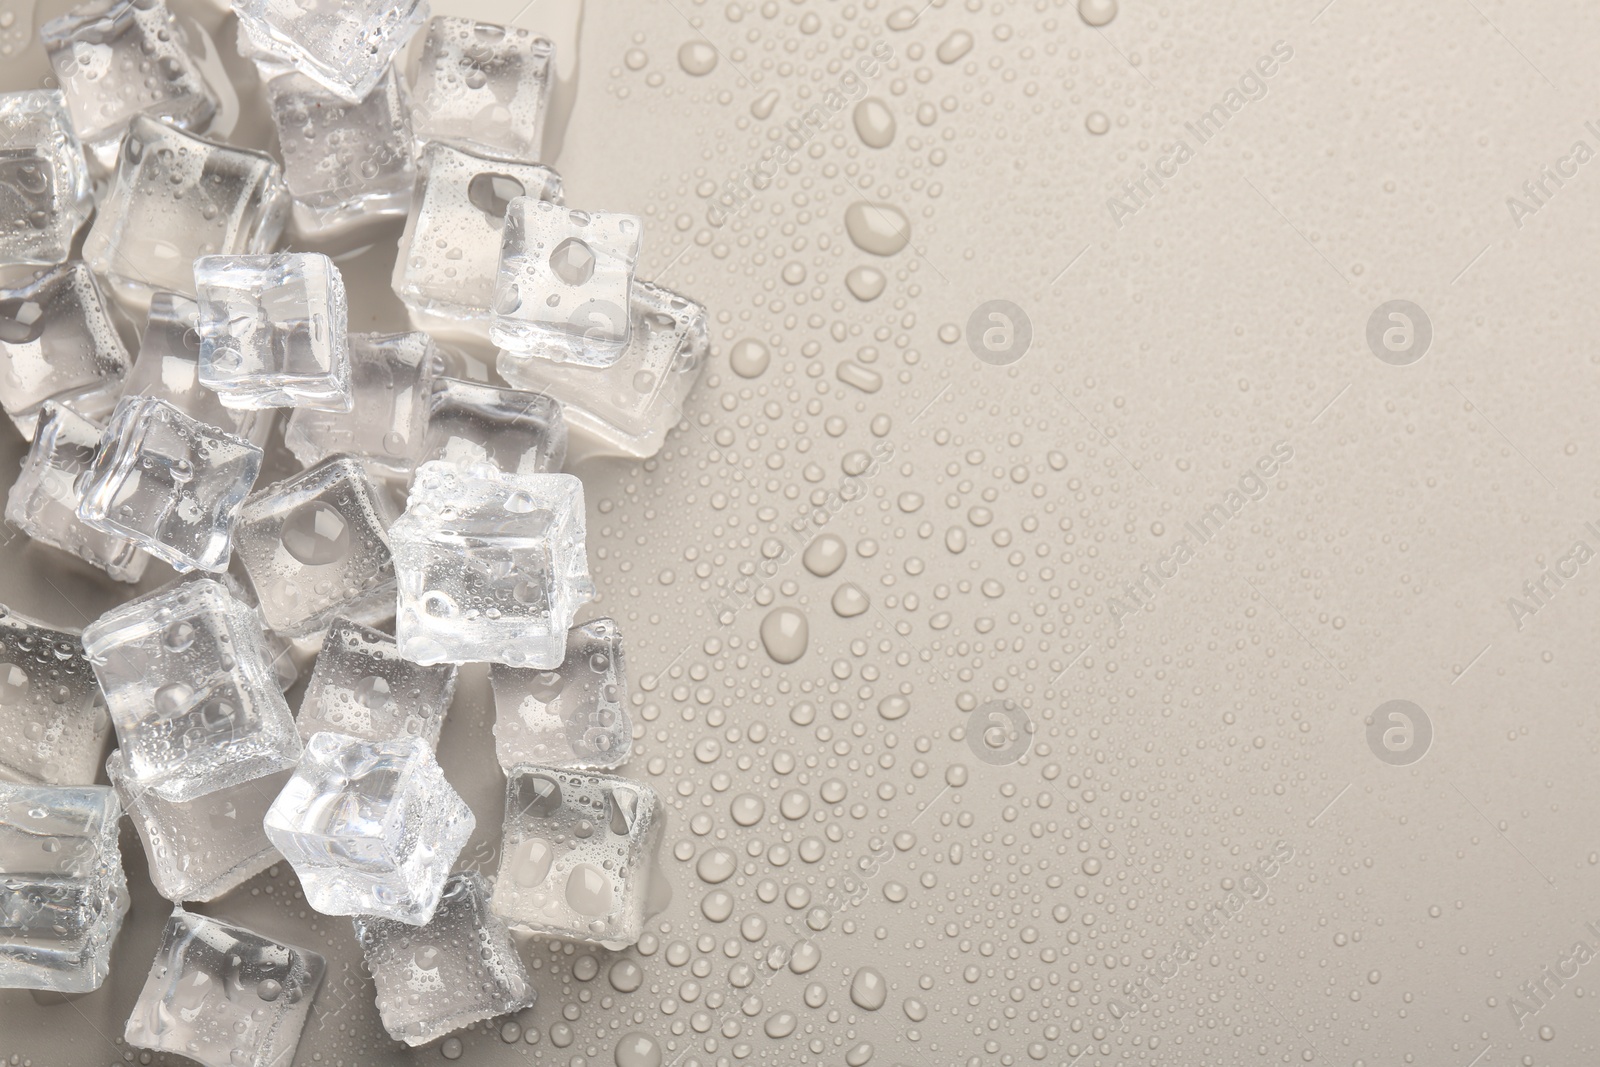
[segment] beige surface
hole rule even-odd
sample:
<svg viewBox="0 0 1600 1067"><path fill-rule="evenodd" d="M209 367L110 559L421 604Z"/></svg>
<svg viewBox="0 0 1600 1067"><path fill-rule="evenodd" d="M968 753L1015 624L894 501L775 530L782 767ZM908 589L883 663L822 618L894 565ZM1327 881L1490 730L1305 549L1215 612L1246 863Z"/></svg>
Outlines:
<svg viewBox="0 0 1600 1067"><path fill-rule="evenodd" d="M578 101L560 161L570 204L641 213L648 225L640 272L707 302L717 353L682 425L653 463L585 462L592 570L627 641L639 737L627 772L657 786L674 807L662 860L674 895L646 953L600 954L531 947L542 1001L510 1030L460 1034L469 1061L610 1064L625 1033L651 1035L668 1063L842 1063L864 1041L874 1063L1592 1065L1600 1056L1589 951L1600 952L1593 764L1600 740L1592 683L1596 564L1575 565L1574 541L1600 552L1591 412L1596 396L1594 264L1600 162L1584 164L1519 225L1506 201L1582 142L1600 152L1591 57L1600 14L1580 2L1162 4L1131 0L1099 31L1065 3L932 3L909 30L890 29L894 4L838 0L609 1L587 11ZM331 966L299 1063L434 1062L440 1048L400 1052L379 1033L344 921L308 914L286 869L207 907L328 953ZM107 990L61 1006L0 993L0 1053L47 1065L109 1063L163 915L134 858L135 906ZM483 673L468 671L442 743L444 767L486 827L467 854L491 871L500 782L486 734ZM69 623L112 602L82 571L13 543L0 587L15 605ZM1032 321L1032 349L1008 366L978 360L965 339L970 314L989 299L1018 304ZM755 163L785 121L814 109L821 128L795 140L775 182L738 213L714 209L713 191ZM1406 367L1376 358L1365 337L1374 308L1403 298L1432 321L1429 351ZM1369 746L1367 719L1389 700L1413 701L1431 721L1431 748L1407 766ZM1004 698L1035 728L1033 752L1014 764L968 746L973 709ZM885 258L860 250L845 231L856 200L893 205L909 220L911 247ZM836 574L812 575L791 523L823 517L849 550ZM761 620L785 605L809 620L805 654L781 665L762 647ZM377 253L355 291L352 325L395 321ZM1190 129L1280 43L1279 59L1205 142ZM881 100L897 126L887 148L865 145L852 116L861 93ZM756 602L718 623L741 569L772 575ZM806 936L821 960L804 976L760 962ZM1180 962L1173 941L1216 905L1231 915ZM730 353L746 338L770 348L770 366L751 379L730 370ZM714 888L695 873L710 849L731 849L739 872ZM883 296L858 301L845 276L865 264L888 276ZM1148 610L1110 619L1146 564ZM831 606L844 582L866 593L870 608L844 619ZM1123 189L1148 168L1173 175L1142 204ZM893 56L858 89L850 70L878 45ZM1185 530L1216 503L1231 513L1208 541ZM634 993L607 981L614 957L644 968ZM1281 442L1293 454L1259 484L1246 473ZM30 53L6 71L6 85L30 85L42 68ZM1523 587L1558 565L1568 576L1532 598ZM881 1009L865 993L864 965L888 983ZM516 4L459 6L504 19Z"/></svg>

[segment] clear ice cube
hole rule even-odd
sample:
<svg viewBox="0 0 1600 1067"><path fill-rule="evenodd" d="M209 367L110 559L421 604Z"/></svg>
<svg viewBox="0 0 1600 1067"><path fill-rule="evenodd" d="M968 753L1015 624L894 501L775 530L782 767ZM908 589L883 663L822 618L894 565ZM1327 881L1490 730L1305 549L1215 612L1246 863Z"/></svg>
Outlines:
<svg viewBox="0 0 1600 1067"><path fill-rule="evenodd" d="M71 261L48 272L23 287L0 290L0 403L24 437L31 440L41 404L54 397L85 414L106 409L118 394L130 360L90 271L82 261Z"/></svg>
<svg viewBox="0 0 1600 1067"><path fill-rule="evenodd" d="M585 515L582 482L567 474L511 474L478 467L466 472L452 463L435 461L419 466L405 511L389 529L398 585L397 640L403 656L418 663L493 662L547 669L559 666L565 657L566 635L578 607L594 597L585 551Z"/></svg>
<svg viewBox="0 0 1600 1067"><path fill-rule="evenodd" d="M561 470L567 452L567 430L560 403L541 393L499 388L442 376L434 381L429 403L427 430L419 463L441 459L469 469L482 463L507 473L534 474Z"/></svg>
<svg viewBox="0 0 1600 1067"><path fill-rule="evenodd" d="M233 526L261 467L263 450L246 439L195 420L166 401L154 397L132 396L121 399L104 433L88 471L81 477L79 518L95 529L132 539L146 551L182 570L224 571L229 563Z"/></svg>
<svg viewBox="0 0 1600 1067"><path fill-rule="evenodd" d="M86 656L79 631L52 627L0 605L0 779L33 784L78 785L93 783L112 731L99 685Z"/></svg>
<svg viewBox="0 0 1600 1067"><path fill-rule="evenodd" d="M416 1047L477 1022L530 1007L538 998L504 923L488 906L489 888L483 877L468 871L449 878L430 923L420 927L377 917L357 917L353 924L376 989L376 1006L385 1029L391 1037Z"/></svg>
<svg viewBox="0 0 1600 1067"><path fill-rule="evenodd" d="M108 975L111 949L130 904L118 844L119 803L111 788L100 786L36 786L0 783L0 987L82 993L98 989Z"/></svg>
<svg viewBox="0 0 1600 1067"><path fill-rule="evenodd" d="M152 297L138 354L123 384L123 395L142 395L162 398L198 421L234 431L260 445L266 444L273 410L238 410L224 407L215 391L200 385L198 363L200 347L198 302L180 294L158 291Z"/></svg>
<svg viewBox="0 0 1600 1067"><path fill-rule="evenodd" d="M165 800L181 803L285 769L300 757L301 742L265 651L261 615L235 597L217 580L193 579L128 602L104 614L84 630L83 641L117 732L127 777Z"/></svg>
<svg viewBox="0 0 1600 1067"><path fill-rule="evenodd" d="M142 114L133 119L122 142L114 172L83 245L83 256L99 277L108 280L117 297L142 310L158 290L195 296L194 260L204 255L241 255L265 252L274 246L287 219L289 200L278 165L270 156L205 140Z"/></svg>
<svg viewBox="0 0 1600 1067"><path fill-rule="evenodd" d="M546 392L562 401L569 425L592 441L627 456L647 458L658 453L670 428L682 418L682 407L698 379L709 353L705 310L700 305L655 284L636 280L632 288L630 339L622 357L605 369L555 361L538 355L500 351L496 368L506 381L519 388Z"/></svg>
<svg viewBox="0 0 1600 1067"><path fill-rule="evenodd" d="M132 1047L174 1053L209 1067L285 1067L292 1062L314 998L325 973L325 959L318 953L279 941L223 919L191 913L178 906L167 921L154 961L123 1034Z"/></svg>
<svg viewBox="0 0 1600 1067"><path fill-rule="evenodd" d="M290 417L283 436L288 449L307 466L338 452L357 455L389 477L407 477L422 443L427 417L427 404L440 354L426 333L413 332L393 334L361 333L349 335L353 411L341 414L296 407Z"/></svg>
<svg viewBox="0 0 1600 1067"><path fill-rule="evenodd" d="M419 665L403 658L393 637L347 619L338 619L330 626L304 694L296 723L303 739L323 730L375 741L417 737L436 747L445 715L453 699L458 673L455 664Z"/></svg>
<svg viewBox="0 0 1600 1067"><path fill-rule="evenodd" d="M103 432L101 427L55 402L47 401L40 411L32 444L6 500L5 519L33 540L61 549L103 570L113 579L132 583L140 580L150 559L131 539L92 528L78 518L77 509L81 501L77 482L91 464Z"/></svg>
<svg viewBox="0 0 1600 1067"><path fill-rule="evenodd" d="M416 177L411 124L399 75L392 67L360 103L351 104L304 76L293 72L273 78L266 87L284 166L285 181L293 200L294 228L304 236L342 231L367 220L406 214Z"/></svg>
<svg viewBox="0 0 1600 1067"><path fill-rule="evenodd" d="M549 40L528 30L452 16L436 16L430 20L412 75L413 123L418 142L449 142L480 156L525 161L539 160L552 69L553 47Z"/></svg>
<svg viewBox="0 0 1600 1067"><path fill-rule="evenodd" d="M235 548L257 594L264 619L274 631L290 637L304 637L325 629L337 614L370 623L390 618L395 608L394 568L386 531L394 517L388 496L375 487L363 466L350 456L334 455L308 469L254 493L246 501L234 534Z"/></svg>
<svg viewBox="0 0 1600 1067"><path fill-rule="evenodd" d="M339 270L325 254L290 252L265 255L200 257L193 265L199 306L199 371L201 384L215 391L223 405L231 408L308 407L331 412L347 412L352 408L345 286Z"/></svg>
<svg viewBox="0 0 1600 1067"><path fill-rule="evenodd" d="M623 356L630 334L629 297L643 228L637 216L605 212L580 212L531 197L517 197L507 206L494 294L494 318L490 328L491 340L505 350L537 353L543 358L600 367L610 366Z"/></svg>
<svg viewBox="0 0 1600 1067"><path fill-rule="evenodd" d="M417 737L374 742L328 731L311 735L298 769L265 815L265 832L298 874L309 906L328 915L376 915L420 927L432 918L451 867L475 827L474 815L446 780L427 741Z"/></svg>
<svg viewBox="0 0 1600 1067"><path fill-rule="evenodd" d="M305 0L301 3L286 3L281 0L235 0L234 5L242 35L247 35L256 50L284 58L302 74L347 101L357 102L367 97L401 49L429 15L427 0Z"/></svg>
<svg viewBox="0 0 1600 1067"><path fill-rule="evenodd" d="M140 114L166 120L181 129L204 131L218 109L218 98L202 74L195 55L200 49L193 48L188 28L175 19L162 0L91 0L44 24L39 33L59 84L64 90L78 134L103 173L114 163L116 148L131 118Z"/></svg>
<svg viewBox="0 0 1600 1067"><path fill-rule="evenodd" d="M492 898L493 910L512 924L538 935L597 943L611 950L635 944L642 933L650 870L661 826L660 799L649 785L615 776L523 764L509 772L500 864Z"/></svg>
<svg viewBox="0 0 1600 1067"><path fill-rule="evenodd" d="M143 844L152 883L163 897L173 901L208 901L225 894L282 859L263 832L261 819L293 771L288 769L211 792L186 802L171 802L128 778L119 749L108 758L105 769Z"/></svg>
<svg viewBox="0 0 1600 1067"><path fill-rule="evenodd" d="M626 762L632 745L632 720L626 709L626 666L621 635L613 619L599 618L569 630L565 662L554 671L493 665L489 672L497 715L493 730L498 761L506 771L525 763L552 767L606 770Z"/></svg>
<svg viewBox="0 0 1600 1067"><path fill-rule="evenodd" d="M491 313L505 214L511 199L526 196L561 202L561 180L555 172L537 164L489 160L444 144L430 143L423 150L418 184L397 253L391 286L419 324L485 335Z"/></svg>
<svg viewBox="0 0 1600 1067"><path fill-rule="evenodd" d="M0 94L0 264L51 265L67 260L74 236L93 210L89 177L82 149L68 113L66 100L60 90L37 90Z"/></svg>

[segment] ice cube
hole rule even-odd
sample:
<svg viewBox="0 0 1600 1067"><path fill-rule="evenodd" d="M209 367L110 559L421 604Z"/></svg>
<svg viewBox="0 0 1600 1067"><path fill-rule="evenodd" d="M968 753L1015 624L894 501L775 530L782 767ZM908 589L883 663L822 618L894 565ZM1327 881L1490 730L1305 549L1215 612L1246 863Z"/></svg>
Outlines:
<svg viewBox="0 0 1600 1067"><path fill-rule="evenodd" d="M66 95L76 130L102 174L114 164L117 146L131 118L141 114L170 121L174 126L198 132L204 130L219 107L217 96L205 80L195 56L209 41L193 49L187 27L179 23L161 0L91 0L44 24L39 33L55 75Z"/></svg>
<svg viewBox="0 0 1600 1067"><path fill-rule="evenodd" d="M650 786L621 777L523 764L509 772L501 858L492 898L493 910L512 924L538 935L594 942L612 950L635 944L642 932L650 868L660 830L660 800Z"/></svg>
<svg viewBox="0 0 1600 1067"><path fill-rule="evenodd" d="M420 737L375 741L321 731L308 739L301 764L265 816L265 832L297 872L309 906L329 915L376 915L420 927L432 918L451 867L475 827L474 815L446 780L428 743Z"/></svg>
<svg viewBox="0 0 1600 1067"><path fill-rule="evenodd" d="M479 333L486 337L499 261L501 233L508 204L513 198L526 196L561 202L561 181L554 171L536 164L486 159L434 142L423 149L420 176L396 256L391 286L420 325Z"/></svg>
<svg viewBox="0 0 1600 1067"><path fill-rule="evenodd" d="M84 630L83 642L101 687L117 734L128 778L168 801L181 802L269 775L293 764L300 757L301 741L264 650L262 621L258 611L233 597L220 582L196 578L131 601L107 612Z"/></svg>
<svg viewBox="0 0 1600 1067"><path fill-rule="evenodd" d="M224 571L230 558L232 530L244 501L262 465L262 449L244 438L193 419L163 399L133 395L120 401L103 435L90 467L80 482L79 518L95 529L133 539L142 549L182 570Z"/></svg>
<svg viewBox="0 0 1600 1067"><path fill-rule="evenodd" d="M606 369L553 361L539 355L500 351L497 368L506 381L519 388L546 392L562 401L569 424L587 438L624 455L647 459L661 449L668 430L682 418L682 406L697 380L709 352L705 311L701 306L656 284L636 280L632 288L630 341L621 358Z"/></svg>
<svg viewBox="0 0 1600 1067"><path fill-rule="evenodd" d="M305 0L301 3L285 3L280 0L235 0L234 7L242 34L247 35L255 49L285 58L302 74L347 101L358 102L367 97L400 50L428 17L427 0Z"/></svg>
<svg viewBox="0 0 1600 1067"><path fill-rule="evenodd" d="M196 420L214 426L234 430L259 445L266 445L273 410L239 410L223 407L216 392L201 385L198 378L199 336L199 306L196 301L176 293L156 292L152 297L139 352L123 384L123 394L153 396L166 400Z"/></svg>
<svg viewBox="0 0 1600 1067"><path fill-rule="evenodd" d="M90 272L82 261L73 261L52 270L24 287L0 290L0 403L24 437L31 440L40 407L45 400L57 398L85 414L107 410L119 392L130 360Z"/></svg>
<svg viewBox="0 0 1600 1067"><path fill-rule="evenodd" d="M106 764L107 774L143 843L152 882L161 895L172 901L208 901L227 893L282 858L265 836L261 819L293 771L286 769L180 803L165 801L156 792L128 779L121 751L113 751Z"/></svg>
<svg viewBox="0 0 1600 1067"><path fill-rule="evenodd" d="M493 730L499 764L508 771L523 763L565 768L612 769L626 762L632 745L632 722L626 708L626 669L621 635L613 619L599 618L569 630L565 662L554 671L493 665L489 673L497 715Z"/></svg>
<svg viewBox="0 0 1600 1067"><path fill-rule="evenodd" d="M0 264L51 265L67 260L74 236L93 210L87 166L62 93L57 90L38 90L0 94Z"/></svg>
<svg viewBox="0 0 1600 1067"><path fill-rule="evenodd" d="M376 741L416 736L436 747L445 715L453 700L458 670L454 664L423 666L402 658L393 637L346 619L337 619L329 628L301 704L296 723L303 739L323 730Z"/></svg>
<svg viewBox="0 0 1600 1067"><path fill-rule="evenodd" d="M436 16L430 20L412 75L413 123L418 142L448 142L481 156L523 161L539 160L554 50L550 40L526 30L452 16Z"/></svg>
<svg viewBox="0 0 1600 1067"><path fill-rule="evenodd" d="M154 961L124 1031L124 1039L133 1047L174 1053L209 1067L284 1067L291 1063L325 970L325 959L315 952L282 942L223 919L192 913L177 906L166 923Z"/></svg>
<svg viewBox="0 0 1600 1067"><path fill-rule="evenodd" d="M157 290L195 296L194 259L206 254L237 255L265 252L275 245L287 217L289 201L277 162L267 155L207 141L142 114L134 118L122 143L115 170L84 243L83 257L102 279L107 279L119 298L142 310Z"/></svg>
<svg viewBox="0 0 1600 1067"><path fill-rule="evenodd" d="M415 332L393 334L359 333L349 335L353 411L347 414L330 413L302 407L293 410L285 430L285 443L302 464L309 465L337 452L357 455L388 476L408 476L420 449L427 418L427 403L440 355L426 333Z"/></svg>
<svg viewBox="0 0 1600 1067"><path fill-rule="evenodd" d="M468 473L452 463L435 461L419 466L405 511L389 530L398 583L397 640L403 656L418 663L491 662L547 669L559 666L565 657L566 636L577 608L595 595L585 551L585 515L582 482L567 474L510 474L479 467Z"/></svg>
<svg viewBox="0 0 1600 1067"><path fill-rule="evenodd" d="M416 177L411 125L398 73L391 67L362 101L352 105L301 74L291 73L273 78L266 86L284 165L285 181L292 197L295 229L304 236L343 231L363 221L406 214Z"/></svg>
<svg viewBox="0 0 1600 1067"><path fill-rule="evenodd" d="M0 783L0 988L22 988L81 994L99 988L108 974L111 949L130 904L118 844L119 802L111 789L103 786L35 786Z"/></svg>
<svg viewBox="0 0 1600 1067"><path fill-rule="evenodd" d="M105 571L111 578L130 583L139 581L150 558L129 538L92 528L78 519L78 479L90 466L103 432L99 426L50 400L41 409L33 440L18 477L10 490L5 511L6 520L36 541L66 551Z"/></svg>
<svg viewBox="0 0 1600 1067"><path fill-rule="evenodd" d="M382 1024L391 1037L415 1047L479 1021L514 1012L534 1004L538 996L512 943L505 922L488 909L488 883L477 873L463 872L448 879L431 922L421 927L376 917L357 917L353 923L377 991L376 1002Z"/></svg>
<svg viewBox="0 0 1600 1067"><path fill-rule="evenodd" d="M358 460L337 454L308 469L254 493L245 503L234 537L237 552L256 592L265 621L274 631L290 637L305 637L324 629L339 614L370 623L390 618L395 608L394 570L386 530L394 517L388 496L376 488Z"/></svg>
<svg viewBox="0 0 1600 1067"><path fill-rule="evenodd" d="M540 393L499 388L442 376L433 383L424 445L419 462L443 459L468 469L482 463L509 473L533 474L560 470L566 458L567 430L560 403Z"/></svg>
<svg viewBox="0 0 1600 1067"><path fill-rule="evenodd" d="M307 407L333 412L349 412L352 406L347 329L347 303L342 275L330 259L321 253L290 252L264 255L200 257L193 265L199 305L199 372L201 385L216 391L222 404L230 408Z"/></svg>
<svg viewBox="0 0 1600 1067"><path fill-rule="evenodd" d="M505 350L537 353L543 358L600 367L610 366L623 356L630 334L629 299L643 226L636 216L606 212L580 212L531 197L517 197L507 206L494 297L494 318L490 328L491 340Z"/></svg>
<svg viewBox="0 0 1600 1067"><path fill-rule="evenodd" d="M77 785L95 782L103 753L110 738L111 726L99 685L86 656L79 631L54 628L0 605L0 779L55 785Z"/></svg>

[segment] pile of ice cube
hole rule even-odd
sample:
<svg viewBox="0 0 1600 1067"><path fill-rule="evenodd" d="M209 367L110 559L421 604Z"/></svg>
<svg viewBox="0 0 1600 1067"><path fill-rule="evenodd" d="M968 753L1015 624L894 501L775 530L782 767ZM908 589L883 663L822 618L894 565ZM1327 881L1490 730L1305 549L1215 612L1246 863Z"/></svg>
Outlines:
<svg viewBox="0 0 1600 1067"><path fill-rule="evenodd" d="M632 741L621 635L609 618L573 624L591 598L582 482L563 472L570 425L589 445L636 457L657 452L708 352L703 309L635 275L640 219L563 207L561 179L538 160L552 64L551 43L528 31L427 14L424 2L234 0L240 44L262 74L282 159L203 137L219 103L186 29L159 0L92 0L41 29L61 89L0 95L0 269L17 282L0 293L0 406L31 444L5 514L26 535L133 583L154 556L181 576L73 631L0 612L0 986L83 993L103 983L128 901L116 830L125 812L139 832L156 889L176 906L125 1034L129 1043L224 1067L289 1061L318 990L323 958L183 905L220 897L282 858L317 912L352 916L387 1031L412 1045L534 1002L510 929L621 948L642 934L645 866L660 829L659 798L647 785L605 773L626 761ZM433 755L462 663L491 663L497 760L508 778L498 873L492 883L455 865L476 821ZM279 246L405 215L392 281L414 329L351 334L341 270L328 256ZM493 342L499 382L445 376L442 338ZM257 487L283 408L282 443L305 469ZM290 712L291 646L319 651L297 715Z"/></svg>

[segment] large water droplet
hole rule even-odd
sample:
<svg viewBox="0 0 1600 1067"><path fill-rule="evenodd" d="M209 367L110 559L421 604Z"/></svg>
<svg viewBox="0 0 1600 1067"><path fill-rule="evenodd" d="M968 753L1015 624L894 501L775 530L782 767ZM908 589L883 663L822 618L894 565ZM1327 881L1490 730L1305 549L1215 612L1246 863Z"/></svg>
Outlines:
<svg viewBox="0 0 1600 1067"><path fill-rule="evenodd" d="M581 915L593 918L602 918L609 914L613 899L613 887L609 875L590 863L580 863L573 868L568 877L566 887L566 900L570 907Z"/></svg>
<svg viewBox="0 0 1600 1067"><path fill-rule="evenodd" d="M910 224L903 212L891 204L857 201L846 208L845 223L850 240L861 250L880 256L891 256L903 250L909 242Z"/></svg>
<svg viewBox="0 0 1600 1067"><path fill-rule="evenodd" d="M286 551L298 561L308 566L321 566L342 561L348 553L350 542L349 525L341 514L330 505L322 501L310 501L296 509L285 522L279 538Z"/></svg>
<svg viewBox="0 0 1600 1067"><path fill-rule="evenodd" d="M876 1011L883 1007L887 997L888 989L886 980L875 968L863 967L857 971L852 979L850 989L850 997L853 1003L865 1010Z"/></svg>
<svg viewBox="0 0 1600 1067"><path fill-rule="evenodd" d="M795 608L783 607L771 610L760 625L761 640L771 658L782 665L796 662L806 651L809 639L809 628L807 618Z"/></svg>

